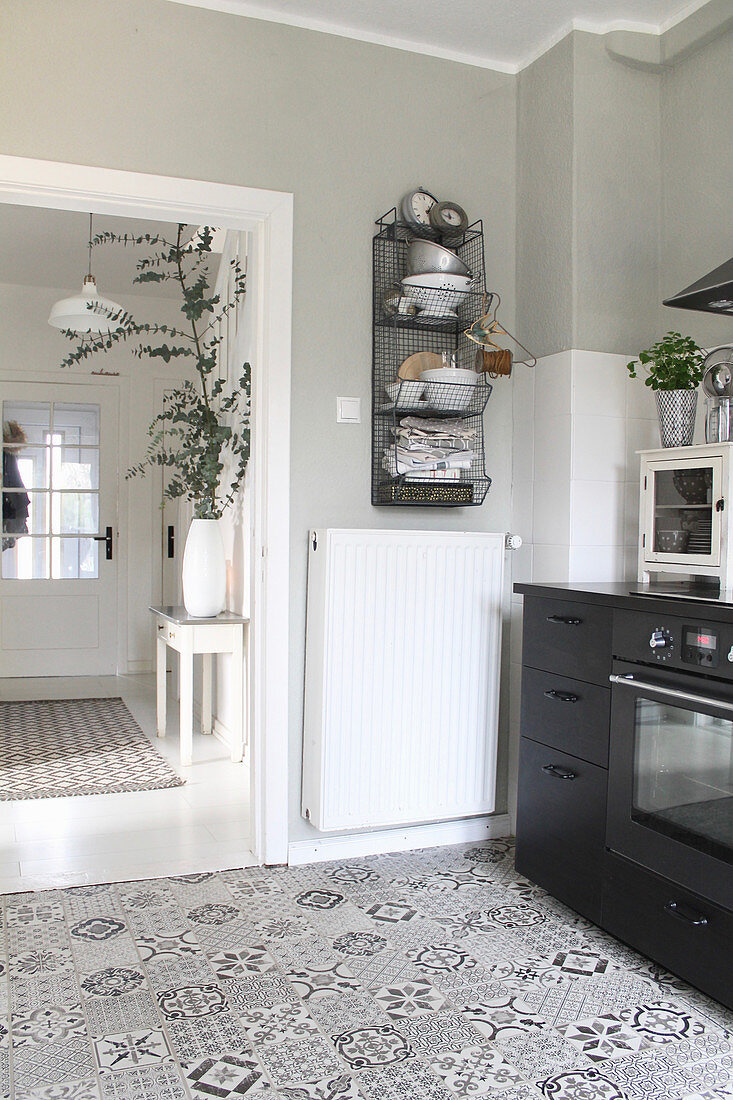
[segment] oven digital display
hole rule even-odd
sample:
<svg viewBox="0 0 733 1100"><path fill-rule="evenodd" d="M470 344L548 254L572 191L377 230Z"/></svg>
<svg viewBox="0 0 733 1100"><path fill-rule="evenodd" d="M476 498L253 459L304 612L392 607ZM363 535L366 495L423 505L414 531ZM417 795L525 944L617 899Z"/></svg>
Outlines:
<svg viewBox="0 0 733 1100"><path fill-rule="evenodd" d="M713 650L717 649L717 635L710 633L702 633L688 629L685 633L685 642L686 646L697 649L709 650Z"/></svg>

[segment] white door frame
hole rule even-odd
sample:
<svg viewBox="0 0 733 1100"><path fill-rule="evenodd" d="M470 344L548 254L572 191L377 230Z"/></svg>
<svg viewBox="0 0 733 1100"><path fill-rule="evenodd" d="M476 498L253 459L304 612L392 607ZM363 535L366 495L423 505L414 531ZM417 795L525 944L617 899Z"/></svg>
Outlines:
<svg viewBox="0 0 733 1100"><path fill-rule="evenodd" d="M252 848L257 861L269 864L287 863L288 842L288 712L290 435L292 260L293 196L288 193L203 181L0 155L0 202L176 222L196 222L252 231L256 252L254 290L256 297L257 335L257 369L253 378L252 416L253 456L253 514L251 670L251 792Z"/></svg>

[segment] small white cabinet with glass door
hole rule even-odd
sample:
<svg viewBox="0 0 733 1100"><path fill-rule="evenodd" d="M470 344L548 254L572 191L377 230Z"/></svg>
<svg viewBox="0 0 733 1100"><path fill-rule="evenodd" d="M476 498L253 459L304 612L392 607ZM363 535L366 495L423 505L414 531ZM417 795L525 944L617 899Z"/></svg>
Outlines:
<svg viewBox="0 0 733 1100"><path fill-rule="evenodd" d="M639 558L638 580L648 581L651 574L660 572L718 578L722 589L733 587L733 546L731 540L731 517L733 513L733 442L641 451L640 492Z"/></svg>

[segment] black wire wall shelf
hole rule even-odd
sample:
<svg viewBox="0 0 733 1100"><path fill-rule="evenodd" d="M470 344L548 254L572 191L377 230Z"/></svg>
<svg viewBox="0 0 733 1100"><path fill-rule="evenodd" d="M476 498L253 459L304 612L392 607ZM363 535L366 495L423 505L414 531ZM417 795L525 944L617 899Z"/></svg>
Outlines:
<svg viewBox="0 0 733 1100"><path fill-rule="evenodd" d="M377 220L377 232L373 239L372 496L372 505L475 506L482 504L492 482L486 473L483 414L493 389L485 374L460 375L460 370L476 371L478 346L466 337L465 330L483 313L486 293L482 221L477 221L461 233L440 233L428 226L420 227L399 221L395 207ZM404 435L406 421L423 422L431 432L430 422L447 424L455 419L466 457L452 452L443 469L407 468L404 454L398 454L398 432ZM415 276L408 285L401 282L407 274L407 249L414 238L428 239L454 251L471 273L470 289L457 290L456 280ZM444 362L458 368L455 377L421 378L417 366L428 362L435 367ZM411 369L408 360L415 355Z"/></svg>

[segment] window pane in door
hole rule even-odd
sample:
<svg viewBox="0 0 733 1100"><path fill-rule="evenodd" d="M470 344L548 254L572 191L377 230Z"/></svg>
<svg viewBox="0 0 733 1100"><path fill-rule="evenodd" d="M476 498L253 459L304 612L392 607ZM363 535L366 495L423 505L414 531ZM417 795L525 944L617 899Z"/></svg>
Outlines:
<svg viewBox="0 0 733 1100"><path fill-rule="evenodd" d="M96 534L98 530L99 499L97 493L87 493L55 492L51 494L52 500L52 534Z"/></svg>
<svg viewBox="0 0 733 1100"><path fill-rule="evenodd" d="M37 445L25 445L21 447L3 447L3 465L2 470L3 488L21 488L20 481L25 490L46 488L48 477L48 465L50 453L48 447Z"/></svg>
<svg viewBox="0 0 733 1100"><path fill-rule="evenodd" d="M98 405L63 403L55 403L53 409L53 426L54 434L61 437L60 441L65 445L74 445L99 446L100 438L100 410Z"/></svg>
<svg viewBox="0 0 733 1100"><path fill-rule="evenodd" d="M709 555L711 551L712 520L713 512L712 498L713 466L706 466L654 471L654 551L658 553Z"/></svg>
<svg viewBox="0 0 733 1100"><path fill-rule="evenodd" d="M12 442L13 425L17 424L21 429L27 444L37 444L46 442L51 423L51 403L35 402L3 401L3 441L5 442L7 433L11 434L10 442Z"/></svg>
<svg viewBox="0 0 733 1100"><path fill-rule="evenodd" d="M49 525L48 505L49 501L48 494L32 492L28 495L23 491L15 491L5 490L2 495L2 526L3 534L19 537L29 534L43 535L48 533Z"/></svg>
<svg viewBox="0 0 733 1100"><path fill-rule="evenodd" d="M52 579L96 579L98 575L98 543L92 539L86 538L56 538L51 539L52 551Z"/></svg>
<svg viewBox="0 0 733 1100"><path fill-rule="evenodd" d="M59 490L97 490L99 486L99 450L95 448L71 446L54 446L53 451L53 488Z"/></svg>
<svg viewBox="0 0 733 1100"><path fill-rule="evenodd" d="M10 536L3 536L2 543L3 547L2 558L2 579L28 580L45 579L49 578L48 540L45 538L27 537L16 539Z"/></svg>

